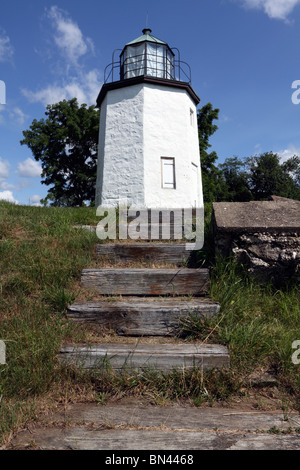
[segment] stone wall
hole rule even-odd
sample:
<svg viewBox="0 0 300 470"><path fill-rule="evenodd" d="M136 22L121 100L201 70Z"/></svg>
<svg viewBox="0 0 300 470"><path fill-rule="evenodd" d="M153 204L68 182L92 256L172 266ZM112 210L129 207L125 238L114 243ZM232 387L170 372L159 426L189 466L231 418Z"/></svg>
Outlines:
<svg viewBox="0 0 300 470"><path fill-rule="evenodd" d="M299 273L300 269L300 202L278 197L272 197L272 201L240 203L213 203L213 218L215 241L215 250L225 256L231 256L239 262L247 267L248 271L260 280L267 281L272 281L280 285Z"/></svg>

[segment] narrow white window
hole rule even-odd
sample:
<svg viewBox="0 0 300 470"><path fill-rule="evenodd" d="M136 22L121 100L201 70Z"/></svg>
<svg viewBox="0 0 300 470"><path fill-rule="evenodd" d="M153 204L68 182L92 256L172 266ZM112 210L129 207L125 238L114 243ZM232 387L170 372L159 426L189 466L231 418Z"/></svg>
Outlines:
<svg viewBox="0 0 300 470"><path fill-rule="evenodd" d="M198 166L192 162L191 161L192 169L192 182L191 186L192 192L192 198L194 207L197 207L198 193Z"/></svg>
<svg viewBox="0 0 300 470"><path fill-rule="evenodd" d="M194 112L192 108L190 108L190 122L191 126L194 126Z"/></svg>
<svg viewBox="0 0 300 470"><path fill-rule="evenodd" d="M176 188L175 175L175 160L174 158L166 157L161 157L161 164L162 184L162 188L174 189Z"/></svg>

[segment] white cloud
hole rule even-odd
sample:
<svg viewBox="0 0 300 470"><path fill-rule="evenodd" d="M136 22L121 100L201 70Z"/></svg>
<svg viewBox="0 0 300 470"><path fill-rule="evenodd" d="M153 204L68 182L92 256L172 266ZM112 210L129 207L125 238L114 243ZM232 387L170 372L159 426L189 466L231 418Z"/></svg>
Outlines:
<svg viewBox="0 0 300 470"><path fill-rule="evenodd" d="M15 185L8 183L5 181L1 182L0 180L0 189L5 190L18 190L18 189Z"/></svg>
<svg viewBox="0 0 300 470"><path fill-rule="evenodd" d="M39 90L35 92L26 89L22 89L23 94L29 101L33 103L35 102L39 102L46 106L48 104L53 104L68 98L66 90L62 87L58 85L49 85L43 89Z"/></svg>
<svg viewBox="0 0 300 470"><path fill-rule="evenodd" d="M0 62L3 62L11 59L13 55L14 51L10 41L10 39L3 30L0 30Z"/></svg>
<svg viewBox="0 0 300 470"><path fill-rule="evenodd" d="M9 166L10 166L8 162L4 160L0 157L0 181L8 178L9 174Z"/></svg>
<svg viewBox="0 0 300 470"><path fill-rule="evenodd" d="M6 181L1 181L0 179L0 189L3 190L7 190L22 191L22 190L31 186L31 184L28 180L24 179L23 179L18 182L18 185L13 184L9 183Z"/></svg>
<svg viewBox="0 0 300 470"><path fill-rule="evenodd" d="M16 106L14 107L0 105L0 125L5 124L8 120L9 119L15 123L13 124L16 124L23 125L26 120L29 116L23 112L20 108Z"/></svg>
<svg viewBox="0 0 300 470"><path fill-rule="evenodd" d="M9 111L9 115L12 120L22 125L28 117L20 108L16 107L13 108L13 109Z"/></svg>
<svg viewBox="0 0 300 470"><path fill-rule="evenodd" d="M68 100L73 98L77 98L79 104L95 105L100 88L102 84L100 71L96 69L86 70L86 67L79 64L79 60L86 54L94 51L94 46L92 40L84 36L79 27L68 15L68 13L60 9L56 6L52 6L47 12L47 19L51 21L53 28L53 38L52 43L56 44L64 59L64 67L59 66L59 59L51 69L56 71L56 82L47 84L44 88L34 91L26 89L22 89L22 93L29 101L34 103L38 102L45 106L49 104L53 104L63 100Z"/></svg>
<svg viewBox="0 0 300 470"><path fill-rule="evenodd" d="M300 148L296 148L295 146L291 145L286 149L282 150L280 150L276 152L280 158L281 163L285 162L286 161L290 158L291 158L295 155L300 156Z"/></svg>
<svg viewBox="0 0 300 470"><path fill-rule="evenodd" d="M38 207L42 206L42 203L41 205L40 201L42 198L42 197L38 195L34 195L29 198L30 204L30 205Z"/></svg>
<svg viewBox="0 0 300 470"><path fill-rule="evenodd" d="M84 55L90 50L93 50L93 43L91 39L84 37L78 25L67 16L67 13L60 9L56 6L52 6L48 12L48 17L52 22L55 31L54 38L55 43L68 61L72 64L76 64L79 58Z"/></svg>
<svg viewBox="0 0 300 470"><path fill-rule="evenodd" d="M262 147L260 143L259 143L254 146L255 152L256 155L264 153L263 152L263 151Z"/></svg>
<svg viewBox="0 0 300 470"><path fill-rule="evenodd" d="M40 102L45 106L48 104L53 104L65 99L68 100L76 97L80 105L81 104L85 103L89 105L96 104L96 99L98 95L101 84L99 71L95 69L87 73L79 72L74 78L67 80L63 80L64 84L55 84L49 85L42 89L35 92L25 89L21 91L30 102Z"/></svg>
<svg viewBox="0 0 300 470"><path fill-rule="evenodd" d="M18 163L18 167L16 172L19 176L32 178L41 176L42 169L39 163L31 158L27 158L25 161L21 162Z"/></svg>
<svg viewBox="0 0 300 470"><path fill-rule="evenodd" d="M239 0L245 7L253 9L259 9L264 11L270 18L275 19L287 20L288 16L292 13L293 9L299 4L300 4L300 0Z"/></svg>
<svg viewBox="0 0 300 470"><path fill-rule="evenodd" d="M7 191L0 192L0 200L8 201L9 202L19 204L19 201L16 200L13 195L12 191L6 190Z"/></svg>

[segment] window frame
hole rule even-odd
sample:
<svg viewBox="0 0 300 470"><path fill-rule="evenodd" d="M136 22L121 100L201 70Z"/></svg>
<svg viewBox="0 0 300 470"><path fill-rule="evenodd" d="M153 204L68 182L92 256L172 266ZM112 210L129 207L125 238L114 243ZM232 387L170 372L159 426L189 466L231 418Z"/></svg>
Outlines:
<svg viewBox="0 0 300 470"><path fill-rule="evenodd" d="M195 113L193 109L191 107L190 110L190 124L193 128L195 125Z"/></svg>
<svg viewBox="0 0 300 470"><path fill-rule="evenodd" d="M161 188L164 189L169 189L176 190L176 178L175 163L175 159L174 157L170 157L162 156L161 159ZM167 160L172 161L173 163L173 187L164 186L164 161L166 161ZM170 182L169 184L171 184Z"/></svg>

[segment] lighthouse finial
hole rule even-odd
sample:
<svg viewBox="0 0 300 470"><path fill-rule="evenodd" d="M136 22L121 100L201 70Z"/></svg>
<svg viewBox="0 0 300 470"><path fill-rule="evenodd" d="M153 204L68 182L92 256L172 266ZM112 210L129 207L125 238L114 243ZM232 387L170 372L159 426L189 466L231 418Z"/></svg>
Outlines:
<svg viewBox="0 0 300 470"><path fill-rule="evenodd" d="M151 34L152 31L148 26L149 13L147 10L146 17L146 28L145 28L142 30L143 34Z"/></svg>

